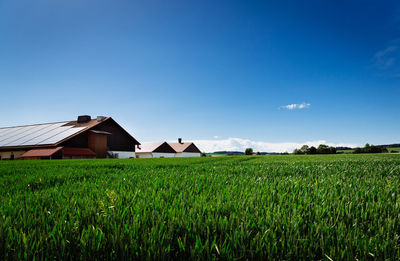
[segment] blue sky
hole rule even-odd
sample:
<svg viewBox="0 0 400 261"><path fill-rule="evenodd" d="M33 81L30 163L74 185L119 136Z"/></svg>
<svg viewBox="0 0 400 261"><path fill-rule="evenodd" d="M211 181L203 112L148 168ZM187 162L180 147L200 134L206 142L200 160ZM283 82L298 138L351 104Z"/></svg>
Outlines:
<svg viewBox="0 0 400 261"><path fill-rule="evenodd" d="M8 126L67 120L71 120L81 114L112 116L140 141L174 140L178 137L199 142L204 150L219 149L242 149L246 146L254 146L261 150L290 150L293 146L304 143L322 142L332 144L362 145L366 143L379 144L400 142L399 100L400 94L400 5L395 1L308 1L90 1L81 0L59 1L44 0L32 1L0 0L0 126Z"/></svg>

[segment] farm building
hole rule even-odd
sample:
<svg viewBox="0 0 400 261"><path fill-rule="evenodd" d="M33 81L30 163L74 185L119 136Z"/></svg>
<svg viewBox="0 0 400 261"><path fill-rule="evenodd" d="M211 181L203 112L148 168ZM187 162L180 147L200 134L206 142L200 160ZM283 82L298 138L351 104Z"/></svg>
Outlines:
<svg viewBox="0 0 400 261"><path fill-rule="evenodd" d="M182 142L182 140L180 137L178 140L178 143L169 143L169 144L176 152L175 158L176 157L199 157L201 156L201 152L196 145L192 142Z"/></svg>
<svg viewBox="0 0 400 261"><path fill-rule="evenodd" d="M149 142L145 143L140 144L142 145L137 146L136 153L136 158L158 158L171 157L175 157L175 155L176 151L166 142Z"/></svg>
<svg viewBox="0 0 400 261"><path fill-rule="evenodd" d="M131 158L135 157L135 146L141 144L126 131L115 121L110 117L99 116L95 119L91 119L90 115L79 116L76 121L71 121L31 125L12 127L0 128L0 159L65 159L88 158L104 158L108 157L125 158Z"/></svg>

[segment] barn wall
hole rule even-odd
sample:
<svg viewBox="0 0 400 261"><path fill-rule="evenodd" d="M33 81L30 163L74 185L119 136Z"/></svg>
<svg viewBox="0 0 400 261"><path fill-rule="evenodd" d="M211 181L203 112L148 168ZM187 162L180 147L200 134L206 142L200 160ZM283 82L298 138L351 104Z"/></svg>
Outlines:
<svg viewBox="0 0 400 261"><path fill-rule="evenodd" d="M0 152L0 156L2 160L9 159L11 158L11 153L15 154L14 155L14 159L18 159L20 158L22 154L26 152L26 150L24 151L4 151Z"/></svg>
<svg viewBox="0 0 400 261"><path fill-rule="evenodd" d="M107 135L95 133L89 133L88 142L89 147L92 151L96 153L96 157L99 158L106 158L107 154Z"/></svg>
<svg viewBox="0 0 400 261"><path fill-rule="evenodd" d="M95 159L96 157L97 156L87 155L65 155L61 158L64 159Z"/></svg>
<svg viewBox="0 0 400 261"><path fill-rule="evenodd" d="M42 158L40 157L25 157L21 159L25 160L38 160Z"/></svg>
<svg viewBox="0 0 400 261"><path fill-rule="evenodd" d="M133 140L129 137L123 129L122 129L115 123L111 120L108 120L98 125L93 128L95 130L105 131L110 133L112 134L108 136L108 150L111 151L130 151L134 152L135 150L135 145L136 145Z"/></svg>
<svg viewBox="0 0 400 261"><path fill-rule="evenodd" d="M84 132L84 133L78 135L69 140L66 141L61 145L65 147L78 148L88 148L88 136L89 136L88 132Z"/></svg>

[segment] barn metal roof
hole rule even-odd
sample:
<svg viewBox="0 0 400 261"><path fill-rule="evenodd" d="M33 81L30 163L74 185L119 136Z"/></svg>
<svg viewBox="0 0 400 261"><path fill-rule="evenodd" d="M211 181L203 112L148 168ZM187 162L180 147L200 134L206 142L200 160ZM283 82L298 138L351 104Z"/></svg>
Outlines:
<svg viewBox="0 0 400 261"><path fill-rule="evenodd" d="M111 119L108 117L98 122L96 119L91 120L85 123L78 123L75 121L67 121L63 122L39 124L13 127L0 128L0 148L17 147L32 147L51 146L55 146L62 142L75 136L89 129L106 120Z"/></svg>

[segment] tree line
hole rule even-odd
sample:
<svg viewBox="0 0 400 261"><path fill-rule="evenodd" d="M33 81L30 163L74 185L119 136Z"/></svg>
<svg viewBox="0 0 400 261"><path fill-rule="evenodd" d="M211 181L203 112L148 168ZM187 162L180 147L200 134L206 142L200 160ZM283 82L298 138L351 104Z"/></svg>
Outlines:
<svg viewBox="0 0 400 261"><path fill-rule="evenodd" d="M309 147L308 145L304 145L299 149L295 149L293 152L293 154L336 154L336 148L331 146L328 146L324 144L320 144L317 148L313 146Z"/></svg>
<svg viewBox="0 0 400 261"><path fill-rule="evenodd" d="M325 145L326 144L321 144L316 148L313 146L309 147L308 145L304 145L299 149L295 149L292 154L336 154L338 150L334 147ZM387 148L383 146L377 146L371 145L367 143L363 148L358 147L354 149L353 153L384 153L388 152Z"/></svg>
<svg viewBox="0 0 400 261"><path fill-rule="evenodd" d="M336 152L338 151L336 150L341 148L336 148L332 146L329 146L324 144L320 144L317 148L313 146L304 145L299 149L294 149L293 154L301 155L302 154L312 155L313 154L329 154L344 153L342 152ZM377 146L371 145L367 143L363 148L358 147L353 150L353 153L387 153L388 151L386 147L384 146ZM246 155L260 155L260 152L254 153L253 149L251 148L246 148L245 152L243 153ZM275 153L277 154L286 155L290 154L286 152L283 153ZM349 148L345 147L345 150L351 150L351 148Z"/></svg>
<svg viewBox="0 0 400 261"><path fill-rule="evenodd" d="M378 146L370 145L368 143L362 148L358 147L354 149L353 153L384 153L388 152L387 148L382 146Z"/></svg>

